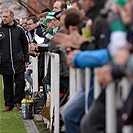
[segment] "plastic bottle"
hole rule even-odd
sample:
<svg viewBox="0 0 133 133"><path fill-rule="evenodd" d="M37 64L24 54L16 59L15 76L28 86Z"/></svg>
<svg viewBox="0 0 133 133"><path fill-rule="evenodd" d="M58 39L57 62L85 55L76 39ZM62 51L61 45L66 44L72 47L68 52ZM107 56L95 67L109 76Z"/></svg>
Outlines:
<svg viewBox="0 0 133 133"><path fill-rule="evenodd" d="M21 116L23 119L27 119L27 100L24 98L21 102L22 109Z"/></svg>
<svg viewBox="0 0 133 133"><path fill-rule="evenodd" d="M39 89L40 92L43 92L43 86L40 86Z"/></svg>
<svg viewBox="0 0 133 133"><path fill-rule="evenodd" d="M40 95L41 93L40 97L43 98L44 94L44 90L43 86L40 86L39 89Z"/></svg>
<svg viewBox="0 0 133 133"><path fill-rule="evenodd" d="M29 99L27 102L27 119L33 119L34 115L34 106L33 99Z"/></svg>

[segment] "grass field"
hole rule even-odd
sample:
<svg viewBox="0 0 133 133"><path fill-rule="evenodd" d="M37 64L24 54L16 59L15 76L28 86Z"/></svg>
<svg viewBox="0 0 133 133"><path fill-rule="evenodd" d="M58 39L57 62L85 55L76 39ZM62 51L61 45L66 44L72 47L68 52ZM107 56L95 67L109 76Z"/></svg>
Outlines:
<svg viewBox="0 0 133 133"><path fill-rule="evenodd" d="M22 119L21 116L20 112L16 110L16 109L15 107L12 111L8 112L2 112L2 111L4 107L4 103L3 92L2 84L1 75L0 78L0 133L27 133L26 128Z"/></svg>

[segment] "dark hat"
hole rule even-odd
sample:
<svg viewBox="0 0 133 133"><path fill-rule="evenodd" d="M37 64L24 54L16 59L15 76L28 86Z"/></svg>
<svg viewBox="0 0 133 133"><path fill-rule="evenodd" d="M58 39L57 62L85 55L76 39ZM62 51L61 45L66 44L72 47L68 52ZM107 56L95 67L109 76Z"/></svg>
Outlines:
<svg viewBox="0 0 133 133"><path fill-rule="evenodd" d="M60 15L61 17L62 10L61 10L57 12L53 15L57 20L60 20Z"/></svg>

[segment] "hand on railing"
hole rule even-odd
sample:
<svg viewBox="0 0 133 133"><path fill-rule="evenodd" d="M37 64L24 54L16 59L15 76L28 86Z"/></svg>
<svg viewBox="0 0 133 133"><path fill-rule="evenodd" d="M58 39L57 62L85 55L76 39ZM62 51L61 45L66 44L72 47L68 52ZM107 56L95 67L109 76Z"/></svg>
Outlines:
<svg viewBox="0 0 133 133"><path fill-rule="evenodd" d="M29 62L25 62L25 67L27 68L28 67L30 63Z"/></svg>
<svg viewBox="0 0 133 133"><path fill-rule="evenodd" d="M67 50L66 48L67 60L67 64L72 67L73 67L72 61L75 55L76 54L82 51L78 50L72 50L68 48ZM68 51L68 49L69 49L69 50Z"/></svg>
<svg viewBox="0 0 133 133"><path fill-rule="evenodd" d="M110 65L106 65L100 68L97 68L96 71L96 73L98 81L101 85L105 85L105 86L109 84L113 79L111 73L111 66Z"/></svg>
<svg viewBox="0 0 133 133"><path fill-rule="evenodd" d="M39 56L40 52L39 54L38 45L35 43L31 43L29 46L29 50L28 54L34 57Z"/></svg>

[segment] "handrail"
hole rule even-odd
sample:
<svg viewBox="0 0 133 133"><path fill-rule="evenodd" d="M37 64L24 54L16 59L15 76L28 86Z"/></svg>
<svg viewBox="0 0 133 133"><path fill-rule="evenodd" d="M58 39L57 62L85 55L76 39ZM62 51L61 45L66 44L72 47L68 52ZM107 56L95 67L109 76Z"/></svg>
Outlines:
<svg viewBox="0 0 133 133"><path fill-rule="evenodd" d="M59 81L59 77L60 79L59 74L60 76L59 67L60 69L59 64L59 55L54 53L48 53L51 57L51 93L52 91L51 96L51 124L52 126L53 118L53 114L54 116L54 133L59 133L59 83L60 85ZM54 111L54 115L53 113Z"/></svg>
<svg viewBox="0 0 133 133"><path fill-rule="evenodd" d="M51 99L50 114L50 120L51 118L50 123L51 123L50 127L50 130L53 130L52 127L54 122L54 132L55 133L59 133L59 85L60 83L59 78L60 72L59 67L60 69L59 64L59 55L55 53L47 52L44 54L49 56L46 57L50 56L51 58L51 87L50 85L51 91ZM48 59L47 61L46 59L47 63L45 64L48 64ZM46 72L46 67L45 70Z"/></svg>
<svg viewBox="0 0 133 133"><path fill-rule="evenodd" d="M60 74L60 68L59 55L55 53L47 52L45 54L46 57L45 58L46 63L45 64L45 74L47 70L48 60L48 58L51 57L51 108L50 112L51 120L51 125L50 129L52 130L52 125L54 120L54 133L59 133L59 98ZM85 88L85 111L87 114L88 110L88 96L90 88L91 71L89 68L85 68L85 70L80 69L76 68L70 68L70 73L69 78L70 82L69 88L70 92L69 93L71 99L79 88ZM106 91L106 132L109 133L115 132L117 131L116 108L116 103L115 86L115 82L112 82L107 86ZM98 82L96 75L94 75L94 99L97 99L101 91L101 88L99 83ZM37 71L37 64L33 64L33 65L35 69L33 72L33 85L36 89L37 83L34 81L38 81L38 76L35 75ZM122 89L122 100L124 100L126 99L129 92L129 89ZM121 85L125 87L123 88L130 88L129 82L126 80L122 80L121 83L122 81ZM37 61L37 58L34 58L34 61ZM85 79L83 84L81 80Z"/></svg>

